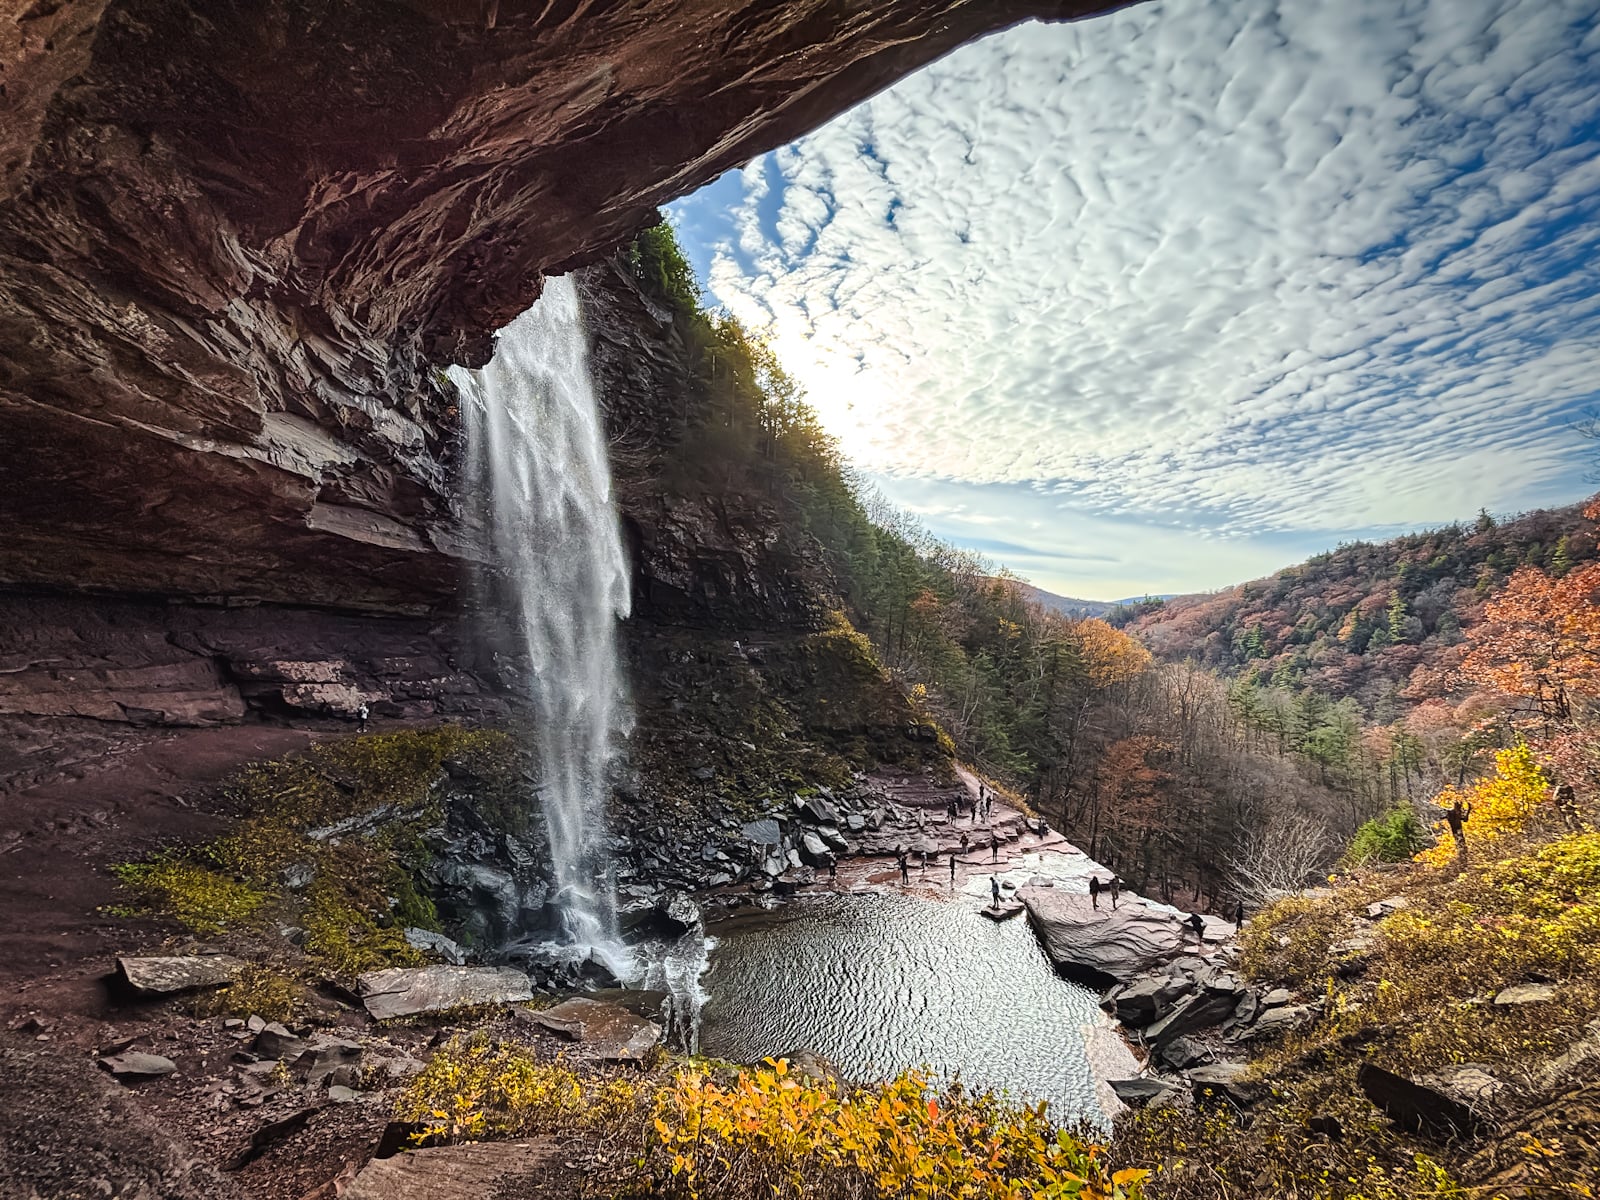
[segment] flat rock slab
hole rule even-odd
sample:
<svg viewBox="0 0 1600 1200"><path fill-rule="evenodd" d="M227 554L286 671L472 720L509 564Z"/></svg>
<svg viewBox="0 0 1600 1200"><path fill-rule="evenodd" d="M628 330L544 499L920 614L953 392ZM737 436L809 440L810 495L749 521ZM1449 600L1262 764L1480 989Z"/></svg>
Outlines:
<svg viewBox="0 0 1600 1200"><path fill-rule="evenodd" d="M118 1079L127 1080L145 1080L163 1077L176 1071L176 1064L171 1060L162 1056L138 1052L125 1052L100 1059L100 1065Z"/></svg>
<svg viewBox="0 0 1600 1200"><path fill-rule="evenodd" d="M541 1170L559 1151L555 1139L532 1139L512 1142L489 1142L416 1150L369 1163L342 1194L341 1200L483 1200L503 1187Z"/></svg>
<svg viewBox="0 0 1600 1200"><path fill-rule="evenodd" d="M419 968L392 968L363 974L358 980L358 992L370 1016L380 1020L448 1010L461 1007L521 1002L531 999L533 992L528 976L512 968L437 965Z"/></svg>
<svg viewBox="0 0 1600 1200"><path fill-rule="evenodd" d="M1028 885L1019 890L1017 897L1024 905L1048 957L1058 969L1089 971L1125 982L1155 966L1170 961L1195 946L1195 935L1173 914L1127 899L1115 911L1105 904L1095 909L1089 897L1063 888Z"/></svg>
<svg viewBox="0 0 1600 1200"><path fill-rule="evenodd" d="M617 1005L581 997L567 1000L549 1009L532 1013L532 1020L544 1028L592 1049L598 1056L611 1061L631 1061L641 1058L659 1043L662 1031L658 1025Z"/></svg>
<svg viewBox="0 0 1600 1200"><path fill-rule="evenodd" d="M1521 984L1505 988L1494 997L1493 1004L1500 1007L1507 1007L1550 1002L1557 998L1557 989L1551 984Z"/></svg>
<svg viewBox="0 0 1600 1200"><path fill-rule="evenodd" d="M246 965L237 959L221 955L196 955L190 956L118 957L117 964L118 973L135 991L147 995L164 995L202 988L222 986L232 982Z"/></svg>

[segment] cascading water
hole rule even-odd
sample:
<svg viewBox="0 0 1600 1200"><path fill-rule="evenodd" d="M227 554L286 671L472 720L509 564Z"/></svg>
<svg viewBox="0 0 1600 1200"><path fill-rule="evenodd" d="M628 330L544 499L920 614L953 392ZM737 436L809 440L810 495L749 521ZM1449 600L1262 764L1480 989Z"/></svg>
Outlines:
<svg viewBox="0 0 1600 1200"><path fill-rule="evenodd" d="M616 624L630 607L627 569L576 289L569 276L549 279L539 302L500 332L494 357L483 370L450 369L461 394L469 444L470 494L481 503L493 567L484 578L488 607L505 615L517 650L525 654L528 670L520 684L534 705L542 806L548 826L559 942L549 955L577 962L592 956L620 979L636 974L631 958L617 935L605 816L609 774L629 718L616 644Z"/></svg>

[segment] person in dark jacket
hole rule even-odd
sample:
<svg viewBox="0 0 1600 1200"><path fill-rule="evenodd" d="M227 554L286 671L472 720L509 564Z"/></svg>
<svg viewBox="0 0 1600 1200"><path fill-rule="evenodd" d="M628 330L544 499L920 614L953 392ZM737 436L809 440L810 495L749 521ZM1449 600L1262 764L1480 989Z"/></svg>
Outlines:
<svg viewBox="0 0 1600 1200"><path fill-rule="evenodd" d="M1242 929L1242 924L1245 916L1243 903L1241 898L1236 904L1234 915L1234 921L1237 933Z"/></svg>
<svg viewBox="0 0 1600 1200"><path fill-rule="evenodd" d="M1092 905L1093 909L1098 909L1098 904L1102 885L1097 875L1093 875L1089 882L1089 893L1091 897Z"/></svg>
<svg viewBox="0 0 1600 1200"><path fill-rule="evenodd" d="M1117 908L1121 887L1120 878L1114 874L1109 881L1109 890L1113 911Z"/></svg>
<svg viewBox="0 0 1600 1200"><path fill-rule="evenodd" d="M1001 899L1001 891L997 876L991 875L991 884L992 906L997 909L1000 907Z"/></svg>
<svg viewBox="0 0 1600 1200"><path fill-rule="evenodd" d="M1197 913L1191 913L1188 919L1187 924L1195 933L1199 947L1203 950L1204 944L1204 919Z"/></svg>

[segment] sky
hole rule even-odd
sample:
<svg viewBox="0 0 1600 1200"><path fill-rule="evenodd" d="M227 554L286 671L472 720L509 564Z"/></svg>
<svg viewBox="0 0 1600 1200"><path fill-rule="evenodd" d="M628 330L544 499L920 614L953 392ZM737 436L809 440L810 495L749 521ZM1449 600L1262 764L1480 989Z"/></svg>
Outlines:
<svg viewBox="0 0 1600 1200"><path fill-rule="evenodd" d="M1571 429L1600 395L1600 0L1164 0L1073 24L1027 24L964 47L817 130L676 203L668 212L711 300L765 334L866 480L937 533L1058 593L1096 599L1206 590L1253 578L1342 542L1574 500L1587 493L1598 448Z"/></svg>

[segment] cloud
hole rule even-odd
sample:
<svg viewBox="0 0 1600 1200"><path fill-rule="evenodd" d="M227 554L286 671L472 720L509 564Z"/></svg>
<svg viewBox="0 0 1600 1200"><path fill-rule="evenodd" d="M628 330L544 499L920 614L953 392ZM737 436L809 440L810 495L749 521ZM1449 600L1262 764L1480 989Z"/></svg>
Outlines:
<svg viewBox="0 0 1600 1200"><path fill-rule="evenodd" d="M690 198L677 209L717 299L768 335L859 465L885 478L1025 488L1085 514L1142 528L1187 525L1222 539L1425 523L1569 498L1580 490L1583 450L1566 425L1600 388L1600 290L1592 267L1600 242L1600 29L1594 4L1555 0L1249 1L1172 0L1073 25L1025 25L959 51L741 173L737 203ZM971 520L1016 512L969 509Z"/></svg>

